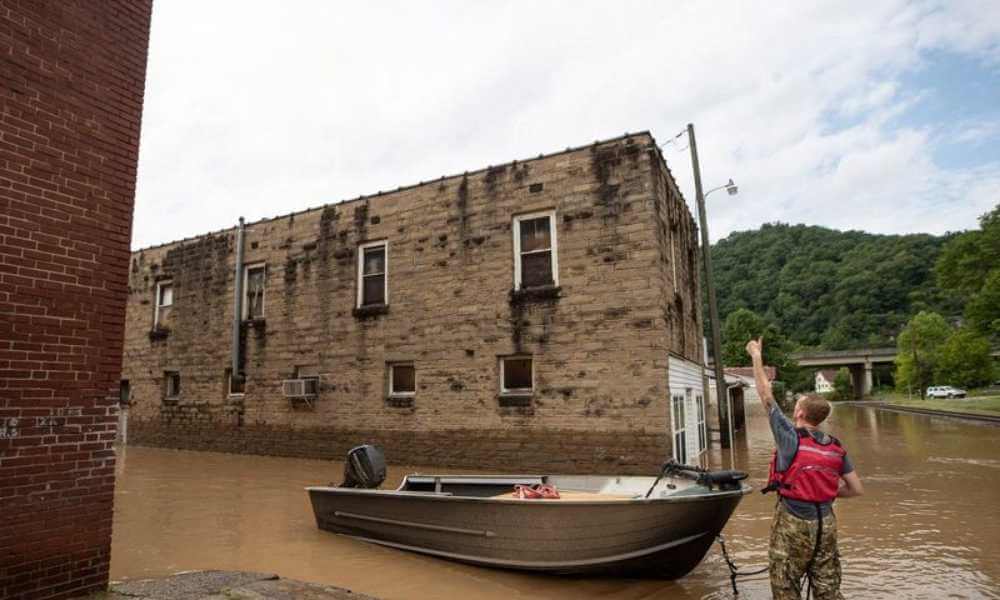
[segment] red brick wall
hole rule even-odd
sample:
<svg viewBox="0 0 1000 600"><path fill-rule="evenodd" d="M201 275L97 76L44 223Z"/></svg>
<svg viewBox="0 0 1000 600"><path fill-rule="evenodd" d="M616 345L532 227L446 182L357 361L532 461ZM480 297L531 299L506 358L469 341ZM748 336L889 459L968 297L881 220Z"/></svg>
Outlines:
<svg viewBox="0 0 1000 600"><path fill-rule="evenodd" d="M0 0L0 327L0 598L61 599L105 588L108 579L114 482L117 387L121 360L132 213L151 6L151 0L51 1Z"/></svg>

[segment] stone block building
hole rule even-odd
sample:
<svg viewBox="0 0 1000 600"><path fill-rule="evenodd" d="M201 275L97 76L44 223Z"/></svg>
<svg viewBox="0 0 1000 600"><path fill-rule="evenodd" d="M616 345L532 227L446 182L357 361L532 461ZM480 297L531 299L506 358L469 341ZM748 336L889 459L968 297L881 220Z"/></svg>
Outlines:
<svg viewBox="0 0 1000 600"><path fill-rule="evenodd" d="M129 404L129 443L171 447L340 459L351 446L367 441L381 445L392 463L483 469L648 472L673 453L692 462L704 446L704 407L701 398L702 332L696 226L651 134L641 133L316 208L132 253L122 388ZM691 373L682 389L671 388L669 369Z"/></svg>

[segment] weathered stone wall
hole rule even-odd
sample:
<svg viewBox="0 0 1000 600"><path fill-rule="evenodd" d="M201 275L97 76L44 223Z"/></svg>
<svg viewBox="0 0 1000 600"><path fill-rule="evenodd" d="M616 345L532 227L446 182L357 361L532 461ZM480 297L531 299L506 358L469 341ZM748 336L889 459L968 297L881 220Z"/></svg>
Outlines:
<svg viewBox="0 0 1000 600"><path fill-rule="evenodd" d="M159 423L146 421L128 433L145 445L192 450L343 460L348 450L362 441L378 445L395 464L509 471L541 471L563 473L583 472L648 474L657 470L664 460L662 432L624 433L612 431L567 432L548 436L528 429L479 429L473 428L425 431L352 429L324 426L304 428L264 425L237 427L221 424L203 424L181 427L164 427Z"/></svg>
<svg viewBox="0 0 1000 600"><path fill-rule="evenodd" d="M307 456L339 456L348 446L371 438L383 442L395 463L518 468L556 466L564 470L648 469L670 452L666 357L670 352L701 362L695 227L651 136L639 134L524 162L513 163L247 225L244 263L267 263L265 319L242 327L247 381L244 397L227 396L225 369L229 366L236 235L234 229L133 253L124 372L132 392L130 436L135 443ZM559 296L513 294L513 216L543 210L556 210ZM388 314L355 317L359 243L388 239ZM499 355L531 354L535 363L535 392L527 406L505 406L499 399ZM413 361L417 374L417 393L410 407L387 402L387 362ZM297 367L321 375L321 392L312 406L282 397L281 381L293 377ZM168 333L151 336L155 282L169 278L175 285ZM176 402L163 402L163 371L182 373L182 393Z"/></svg>
<svg viewBox="0 0 1000 600"><path fill-rule="evenodd" d="M151 2L126 0L49 2L0 0L0 279L0 598L50 599L76 597L106 588L109 570L115 466L114 454L132 217Z"/></svg>

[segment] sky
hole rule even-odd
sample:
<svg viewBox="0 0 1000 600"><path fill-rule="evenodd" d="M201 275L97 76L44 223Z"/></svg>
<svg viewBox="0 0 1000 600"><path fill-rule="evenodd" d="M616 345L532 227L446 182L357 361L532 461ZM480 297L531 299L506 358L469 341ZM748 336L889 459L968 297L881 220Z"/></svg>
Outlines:
<svg viewBox="0 0 1000 600"><path fill-rule="evenodd" d="M705 189L736 180L739 195L714 194L707 199L711 239L776 221L887 233L942 233L976 227L976 218L1000 202L1000 1L673 2L401 2L351 3L320 0L171 0L154 3L140 152L132 247L140 248L233 226L241 215L251 221L644 130L654 134L690 206L694 204L693 179L685 126L694 122Z"/></svg>

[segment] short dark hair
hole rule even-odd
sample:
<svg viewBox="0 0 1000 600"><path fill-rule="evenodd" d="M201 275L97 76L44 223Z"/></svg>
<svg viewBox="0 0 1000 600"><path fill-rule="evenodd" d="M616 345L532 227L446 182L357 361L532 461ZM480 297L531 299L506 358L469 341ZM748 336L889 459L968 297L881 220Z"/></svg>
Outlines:
<svg viewBox="0 0 1000 600"><path fill-rule="evenodd" d="M798 403L801 407L803 411L805 420L810 424L816 426L820 425L829 415L832 409L830 403L822 397L816 394L805 394L799 398Z"/></svg>

